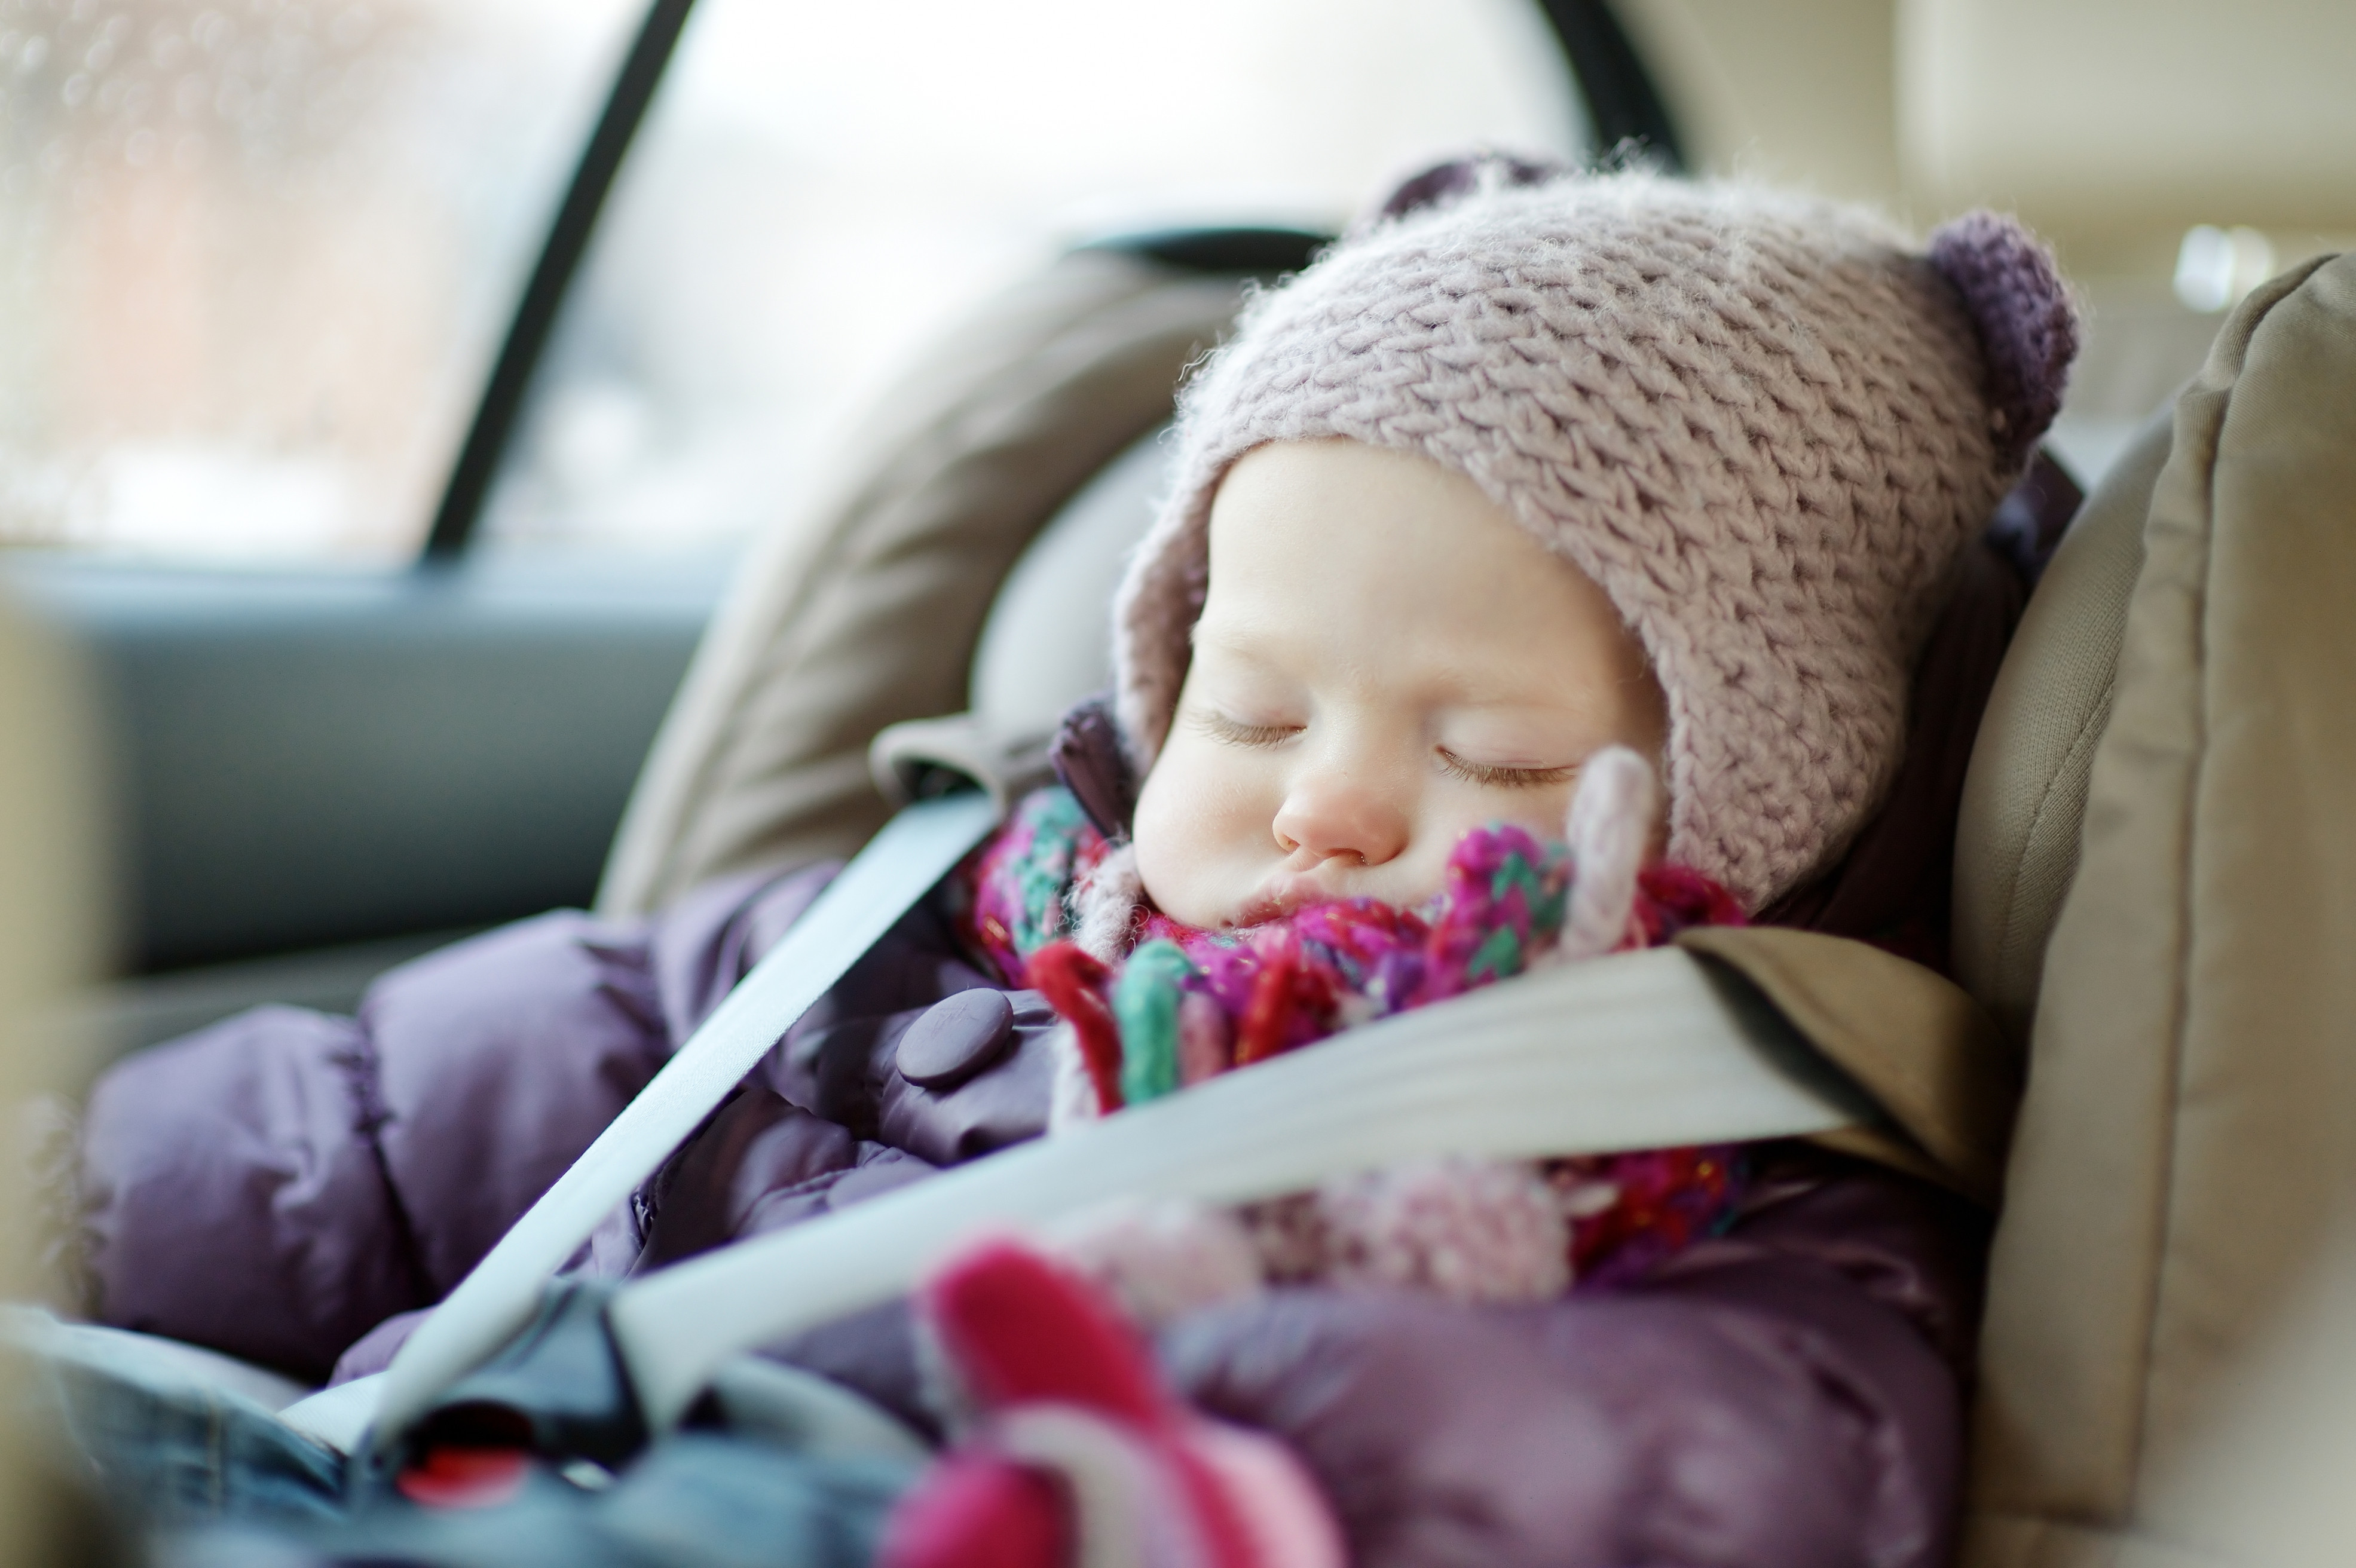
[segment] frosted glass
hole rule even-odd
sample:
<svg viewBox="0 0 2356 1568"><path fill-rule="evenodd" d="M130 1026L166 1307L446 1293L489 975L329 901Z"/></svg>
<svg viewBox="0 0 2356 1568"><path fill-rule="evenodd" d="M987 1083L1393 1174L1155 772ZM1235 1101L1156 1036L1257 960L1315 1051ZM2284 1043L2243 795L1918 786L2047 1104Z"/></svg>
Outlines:
<svg viewBox="0 0 2356 1568"><path fill-rule="evenodd" d="M636 0L0 0L0 541L155 556L252 560L384 560L414 552L554 204L640 13Z"/></svg>

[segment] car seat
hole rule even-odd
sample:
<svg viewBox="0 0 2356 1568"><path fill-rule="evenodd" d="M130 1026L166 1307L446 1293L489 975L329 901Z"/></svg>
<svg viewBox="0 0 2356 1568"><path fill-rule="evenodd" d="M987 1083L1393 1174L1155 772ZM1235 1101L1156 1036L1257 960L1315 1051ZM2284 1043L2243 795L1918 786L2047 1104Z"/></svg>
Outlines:
<svg viewBox="0 0 2356 1568"><path fill-rule="evenodd" d="M2229 318L2201 374L2097 491L2024 620L1978 741L1957 851L1957 955L1965 980L2027 1040L2030 1064L1991 1265L1965 1562L1981 1565L2183 1562L2202 1533L2169 1478L2226 1398L2236 1366L2309 1265L2356 1180L2356 970L2345 959L2356 921L2356 704L2350 700L2356 595L2356 255L2312 261L2252 293Z"/></svg>
<svg viewBox="0 0 2356 1568"><path fill-rule="evenodd" d="M2330 532L2356 488L2356 259L2302 268L2249 297L2172 418L2156 421L2087 501L2029 603L1981 725L1958 825L1954 921L1955 974L1997 1023L1954 1022L1973 1042L1975 1133L2000 1141L2015 1053L2029 1062L1992 1267L1966 1560L1976 1564L2135 1561L2163 1552L2165 1467L2319 1229L2356 1157L2355 1072L2328 1049L2356 1008L2330 957L2356 928L2347 795L2356 775L2356 706L2346 702L2350 556ZM710 634L640 779L599 895L605 912L644 912L707 877L752 865L846 853L885 818L889 803L869 782L867 742L885 726L973 705L1044 729L1106 676L1104 603L1126 545L1145 525L1173 386L1233 314L1239 280L1128 249L1070 254L907 374L823 497L761 546ZM1752 955L1737 966L1823 1044L1822 976Z"/></svg>

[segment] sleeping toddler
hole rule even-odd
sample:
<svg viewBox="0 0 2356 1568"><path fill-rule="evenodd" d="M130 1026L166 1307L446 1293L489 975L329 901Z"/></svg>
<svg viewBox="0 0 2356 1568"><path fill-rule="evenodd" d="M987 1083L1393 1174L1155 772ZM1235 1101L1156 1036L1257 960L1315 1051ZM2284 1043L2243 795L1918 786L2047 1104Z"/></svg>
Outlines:
<svg viewBox="0 0 2356 1568"><path fill-rule="evenodd" d="M1059 788L1032 800L963 875L871 952L589 1246L582 1269L620 1275L816 1215L954 1163L1528 967L1658 941L1685 924L1765 918L1834 929L1858 858L1893 864L1875 818L1916 782L1918 667L1976 565L1973 548L2053 414L2075 338L2071 305L2045 252L2016 224L1980 214L1939 230L1925 251L1852 207L1633 174L1577 178L1482 158L1413 181L1380 219L1256 303L1183 396L1174 491L1133 560L1115 609L1117 691L1066 724ZM1229 1497L1288 1493L1362 1564L1937 1564L1949 1551L1982 1223L1963 1202L1899 1173L1794 1144L1524 1167L1408 1168L1236 1216L1184 1216L1154 1245L1116 1227L1067 1243L1156 1334L1159 1368L1107 1373L1263 1435L1270 1460L1227 1488L1128 1491L1122 1547L1082 1466L1014 1495L973 1491L941 1519L1023 1520L1041 1561L1158 1561L1154 1519L1217 1542ZM546 916L395 971L351 1021L276 1009L230 1022L118 1068L91 1098L81 1155L82 1248L100 1314L319 1377L373 1370L814 896L824 869L712 884L650 923ZM777 1351L931 1424L905 1309L823 1329ZM1029 1275L1077 1347L1114 1309ZM903 1562L959 1560L905 1538ZM1904 881L1943 889L1932 855Z"/></svg>
<svg viewBox="0 0 2356 1568"><path fill-rule="evenodd" d="M1066 1114L1093 1115L1547 959L1584 956L1767 908L1839 858L1889 790L1904 752L1910 677L1958 562L2045 425L2073 338L2067 304L2046 258L2016 227L1983 216L1943 230L1920 258L1852 210L1636 177L1526 186L1499 163L1462 170L1455 197L1363 235L1255 307L1184 399L1175 492L1130 567L1117 610L1118 734L1142 783L1134 799L1082 776L1101 841L1046 801L982 860L974 918L1006 971L1042 987L1071 1023ZM1853 1363L1892 1349L1819 1303L1728 1317L1714 1296L1811 1206L1864 1202L1865 1176L1774 1199L1768 1173L1742 1221L1744 1151L1711 1148L1520 1168L1457 1160L1371 1172L1230 1217L1163 1204L1062 1239L1137 1320L1159 1322L1184 1384L1209 1406L1291 1438L1362 1562L1923 1562L1940 1555L1956 1439L1951 1382L1932 1408ZM1082 1544L1124 1530L1195 1544L1173 1561L1285 1561L1215 1548L1203 1509L1143 1461L1098 1467L1009 1439L1027 1398L998 1387L974 1456L938 1473L904 1520L895 1563L956 1561L932 1548L1032 1495L989 1485L1024 1466L1064 1477L1060 1519ZM996 1368L1008 1309L959 1309L961 1264L931 1307L953 1362ZM1055 1275L1000 1256L994 1292L1086 1343L1087 1302L1059 1301ZM1027 1403L1089 1403L1086 1387L1051 1380ZM1841 1246L1835 1224L1807 1242L1821 1265ZM1263 1468L1238 1510L1280 1492ZM1061 892L1061 923L1024 904Z"/></svg>

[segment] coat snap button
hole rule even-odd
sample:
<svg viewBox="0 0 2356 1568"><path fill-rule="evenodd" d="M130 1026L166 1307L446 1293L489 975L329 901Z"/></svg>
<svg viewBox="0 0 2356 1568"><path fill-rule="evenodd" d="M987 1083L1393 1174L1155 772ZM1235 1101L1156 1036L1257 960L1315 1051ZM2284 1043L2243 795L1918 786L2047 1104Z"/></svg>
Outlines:
<svg viewBox="0 0 2356 1568"><path fill-rule="evenodd" d="M1012 1030L1013 1009L1006 995L992 988L978 988L957 993L932 1007L910 1025L896 1049L895 1062L901 1077L920 1087L943 1092L955 1088L994 1061L1002 1051Z"/></svg>

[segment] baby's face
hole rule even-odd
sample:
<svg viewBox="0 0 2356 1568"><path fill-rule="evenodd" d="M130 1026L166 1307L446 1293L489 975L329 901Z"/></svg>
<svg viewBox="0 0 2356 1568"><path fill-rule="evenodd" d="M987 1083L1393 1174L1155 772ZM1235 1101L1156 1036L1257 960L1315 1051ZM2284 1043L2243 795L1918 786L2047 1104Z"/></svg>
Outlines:
<svg viewBox="0 0 2356 1568"><path fill-rule="evenodd" d="M1179 921L1204 927L1256 923L1308 903L1361 896L1409 906L1439 891L1449 853L1465 830L1503 820L1558 839L1581 763L1612 742L1657 760L1666 735L1665 702L1642 650L1598 585L1516 528L1470 480L1419 457L1340 440L1267 445L1246 455L1224 479L1210 515L1208 593L1170 736L1142 787L1134 829L1140 875L1158 908Z"/></svg>

